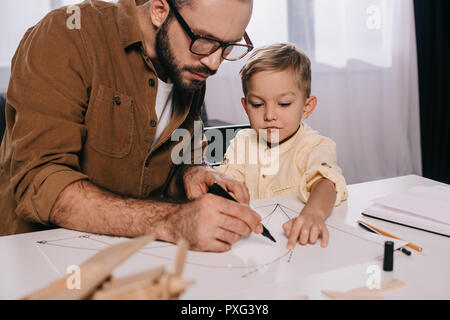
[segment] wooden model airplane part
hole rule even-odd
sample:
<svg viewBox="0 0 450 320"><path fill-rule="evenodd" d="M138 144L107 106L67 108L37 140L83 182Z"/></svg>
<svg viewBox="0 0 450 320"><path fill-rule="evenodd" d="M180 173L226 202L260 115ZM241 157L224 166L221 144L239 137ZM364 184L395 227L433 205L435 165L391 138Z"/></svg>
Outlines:
<svg viewBox="0 0 450 320"><path fill-rule="evenodd" d="M106 300L169 299L176 299L193 283L184 281L181 277L188 249L188 244L185 240L181 240L178 245L178 251L175 260L173 273L169 273L162 267L146 271L123 278L117 279L111 276L112 270L150 242L154 240L154 236L142 236L107 248L99 252L80 266L81 289L68 289L67 282L71 274L56 281L45 288L23 299L30 300L78 300L85 299Z"/></svg>
<svg viewBox="0 0 450 320"><path fill-rule="evenodd" d="M363 287L355 289L350 290L346 292L341 292L325 290L322 291L322 294L333 299L340 300L382 300L386 294L407 287L406 283L403 282L397 279L395 279L388 281L380 283L380 289L370 289L367 287Z"/></svg>

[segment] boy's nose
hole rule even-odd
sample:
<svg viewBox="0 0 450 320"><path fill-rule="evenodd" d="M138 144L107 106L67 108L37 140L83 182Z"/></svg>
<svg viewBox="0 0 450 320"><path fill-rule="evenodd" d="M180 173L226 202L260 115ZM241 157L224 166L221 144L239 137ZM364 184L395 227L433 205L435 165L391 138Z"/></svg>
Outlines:
<svg viewBox="0 0 450 320"><path fill-rule="evenodd" d="M220 48L220 49L213 53L200 59L201 63L206 66L211 70L213 71L217 71L221 63L223 62L222 53L223 48Z"/></svg>
<svg viewBox="0 0 450 320"><path fill-rule="evenodd" d="M275 107L270 104L267 104L266 109L265 107L265 112L264 117L265 115L265 121L272 121L277 119Z"/></svg>

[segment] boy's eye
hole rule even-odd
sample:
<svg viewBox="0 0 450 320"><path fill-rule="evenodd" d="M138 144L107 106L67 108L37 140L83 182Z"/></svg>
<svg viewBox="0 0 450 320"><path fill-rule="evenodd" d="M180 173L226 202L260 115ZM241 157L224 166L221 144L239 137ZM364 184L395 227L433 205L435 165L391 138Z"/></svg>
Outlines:
<svg viewBox="0 0 450 320"><path fill-rule="evenodd" d="M250 102L250 104L253 106L251 107L258 108L260 107L263 106L263 103L254 103Z"/></svg>
<svg viewBox="0 0 450 320"><path fill-rule="evenodd" d="M279 105L283 107L288 107L293 103L280 103Z"/></svg>

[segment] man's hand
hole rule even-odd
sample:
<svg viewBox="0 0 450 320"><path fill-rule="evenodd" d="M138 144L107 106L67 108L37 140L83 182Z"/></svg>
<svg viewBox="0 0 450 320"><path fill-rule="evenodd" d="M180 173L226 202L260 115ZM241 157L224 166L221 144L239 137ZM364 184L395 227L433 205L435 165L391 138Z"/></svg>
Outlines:
<svg viewBox="0 0 450 320"><path fill-rule="evenodd" d="M249 236L252 231L258 234L262 233L261 217L247 205L238 203L210 194L206 194L189 203L181 205L180 211L170 216L168 222L173 233L171 235L171 242L175 242L180 238L186 239L190 244L190 249L200 251L224 252L229 250L233 244L239 241L242 236Z"/></svg>
<svg viewBox="0 0 450 320"><path fill-rule="evenodd" d="M88 181L83 180L72 183L63 190L55 203L50 216L50 221L54 224L69 229L92 233L128 237L134 237L152 233L156 239L176 243L182 238L186 239L190 244L192 250L221 252L229 250L232 244L238 241L243 236L248 236L251 232L262 233L261 217L246 204L242 204L209 194L204 195L197 199L188 203L180 204L129 198L117 195L96 186Z"/></svg>
<svg viewBox="0 0 450 320"><path fill-rule="evenodd" d="M244 184L233 179L206 166L197 166L188 168L184 173L183 181L187 199L193 200L205 195L208 191L209 187L216 183L222 186L226 190L231 193L236 200L240 203L249 204L250 196L247 188Z"/></svg>

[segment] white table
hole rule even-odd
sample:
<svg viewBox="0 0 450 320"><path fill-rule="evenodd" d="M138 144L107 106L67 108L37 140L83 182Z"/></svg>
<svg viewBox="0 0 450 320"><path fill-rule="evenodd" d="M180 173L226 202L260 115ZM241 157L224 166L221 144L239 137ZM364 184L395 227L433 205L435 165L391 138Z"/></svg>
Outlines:
<svg viewBox="0 0 450 320"><path fill-rule="evenodd" d="M320 292L324 289L328 290L343 291L365 286L370 275L366 272L370 266L378 266L381 270L381 280L384 281L396 278L405 282L409 287L387 295L385 299L450 299L450 238L374 219L364 218L364 220L399 237L419 245L425 249L420 253L410 250L414 253L409 257L400 253L395 254L394 272L382 272L382 260L376 260L339 269L331 269L324 272L310 274L305 276L299 275L298 279L291 281L258 287L227 298L238 299L289 299L299 296L307 296L311 299L327 299ZM67 230L61 229L52 230L4 237L0 237L0 251L2 258L0 265L0 299L19 299L47 285L61 276L32 243L49 236L57 237L58 233L66 234ZM430 186L440 184L434 181L417 176L401 177L353 185L348 186L349 198L347 202L334 210L330 220L357 227L356 221L361 219L361 212L370 205L372 199L384 196L394 192L405 191L416 186ZM209 299L206 292L204 299Z"/></svg>

